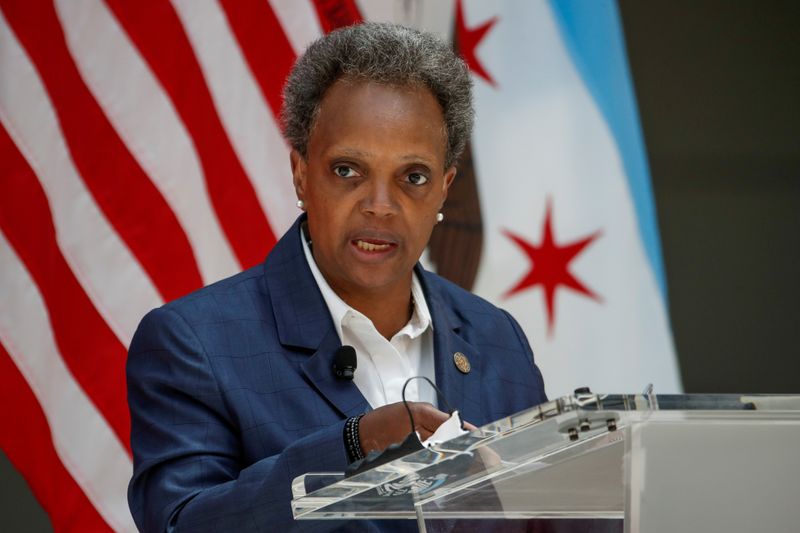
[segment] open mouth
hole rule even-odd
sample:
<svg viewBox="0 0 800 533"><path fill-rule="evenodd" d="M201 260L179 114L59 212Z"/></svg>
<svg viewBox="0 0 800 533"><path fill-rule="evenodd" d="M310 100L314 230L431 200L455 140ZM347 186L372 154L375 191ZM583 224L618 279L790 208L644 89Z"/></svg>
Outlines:
<svg viewBox="0 0 800 533"><path fill-rule="evenodd" d="M355 239L350 242L359 252L378 255L390 252L398 247L396 243L380 239L366 238L361 239Z"/></svg>
<svg viewBox="0 0 800 533"><path fill-rule="evenodd" d="M385 243L371 242L359 239L359 240L354 241L355 245L360 249L368 252L383 251L387 250L393 246L391 243Z"/></svg>

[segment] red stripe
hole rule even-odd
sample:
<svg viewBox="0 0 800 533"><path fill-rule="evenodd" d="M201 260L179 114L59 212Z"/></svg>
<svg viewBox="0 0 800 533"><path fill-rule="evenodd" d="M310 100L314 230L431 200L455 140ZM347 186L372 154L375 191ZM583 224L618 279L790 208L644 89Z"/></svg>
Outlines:
<svg viewBox="0 0 800 533"><path fill-rule="evenodd" d="M48 203L44 192L35 175L15 146L4 128L0 127L0 228L26 267L43 297L56 341L64 361L80 385L104 416L125 447L129 449L130 420L126 400L125 368L126 350L93 306L70 269L59 249Z"/></svg>
<svg viewBox="0 0 800 533"><path fill-rule="evenodd" d="M275 117L279 119L282 100L282 89L296 58L294 51L277 17L266 0L220 0L221 4L246 60L258 83L265 99L268 103Z"/></svg>
<svg viewBox="0 0 800 533"><path fill-rule="evenodd" d="M253 188L224 130L189 40L172 5L167 0L141 0L137 2L122 0L105 0L165 89L192 138L198 153L213 206L223 229L242 266L246 268L261 262L276 241Z"/></svg>
<svg viewBox="0 0 800 533"><path fill-rule="evenodd" d="M26 479L36 497L49 516L54 530L58 532L81 532L112 531L64 467L56 453L47 420L34 394L1 343L0 345L0 414L0 446L17 469Z"/></svg>
<svg viewBox="0 0 800 533"><path fill-rule="evenodd" d="M356 5L354 0L312 0L322 27L325 34L338 28L353 25L362 22L362 17Z"/></svg>
<svg viewBox="0 0 800 533"><path fill-rule="evenodd" d="M148 273L164 299L170 300L203 285L189 243L173 212L122 142L84 83L70 55L52 2L47 0L27 0L23 2L0 0L7 19L36 66L53 103L66 141L80 174L105 215Z"/></svg>

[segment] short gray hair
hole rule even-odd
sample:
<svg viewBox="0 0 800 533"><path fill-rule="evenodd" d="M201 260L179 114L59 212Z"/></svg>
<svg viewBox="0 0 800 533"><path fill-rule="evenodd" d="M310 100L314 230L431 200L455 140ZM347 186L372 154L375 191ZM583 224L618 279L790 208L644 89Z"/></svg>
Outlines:
<svg viewBox="0 0 800 533"><path fill-rule="evenodd" d="M368 22L334 31L313 42L295 64L284 88L281 121L285 136L293 148L306 158L309 137L319 111L320 102L328 88L341 78L401 86L418 85L428 88L438 100L443 112L447 145L445 159L445 168L452 166L462 152L471 133L474 117L471 88L472 82L466 65L446 43L431 34L392 24Z"/></svg>

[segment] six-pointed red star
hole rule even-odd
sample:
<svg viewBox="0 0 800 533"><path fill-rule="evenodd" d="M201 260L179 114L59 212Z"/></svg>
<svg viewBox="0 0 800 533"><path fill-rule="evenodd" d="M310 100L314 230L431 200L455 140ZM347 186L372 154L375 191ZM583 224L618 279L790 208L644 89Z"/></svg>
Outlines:
<svg viewBox="0 0 800 533"><path fill-rule="evenodd" d="M552 226L552 211L550 201L547 202L542 239L540 245L536 246L530 243L523 238L507 230L502 232L520 247L528 257L532 264L528 273L513 287L506 292L504 298L509 297L526 289L541 285L544 291L547 315L548 333L551 334L554 322L555 291L562 285L599 302L601 298L594 293L572 274L569 269L570 263L591 243L601 234L600 230L589 236L569 244L560 245L555 242Z"/></svg>
<svg viewBox="0 0 800 533"><path fill-rule="evenodd" d="M488 73L478 59L476 55L476 49L485 35L497 21L497 17L492 18L479 26L471 29L467 28L463 9L462 0L457 0L456 5L456 36L458 48L461 55L472 72L486 80L491 86L496 86L495 82Z"/></svg>

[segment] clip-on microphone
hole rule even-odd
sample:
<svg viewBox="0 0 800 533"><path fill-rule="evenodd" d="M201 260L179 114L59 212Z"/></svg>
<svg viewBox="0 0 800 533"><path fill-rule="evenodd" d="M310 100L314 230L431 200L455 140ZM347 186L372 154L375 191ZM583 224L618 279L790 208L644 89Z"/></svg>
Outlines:
<svg viewBox="0 0 800 533"><path fill-rule="evenodd" d="M333 367L334 373L338 379L349 380L353 380L357 365L357 358L355 350L352 346L347 345L343 345L335 352Z"/></svg>

